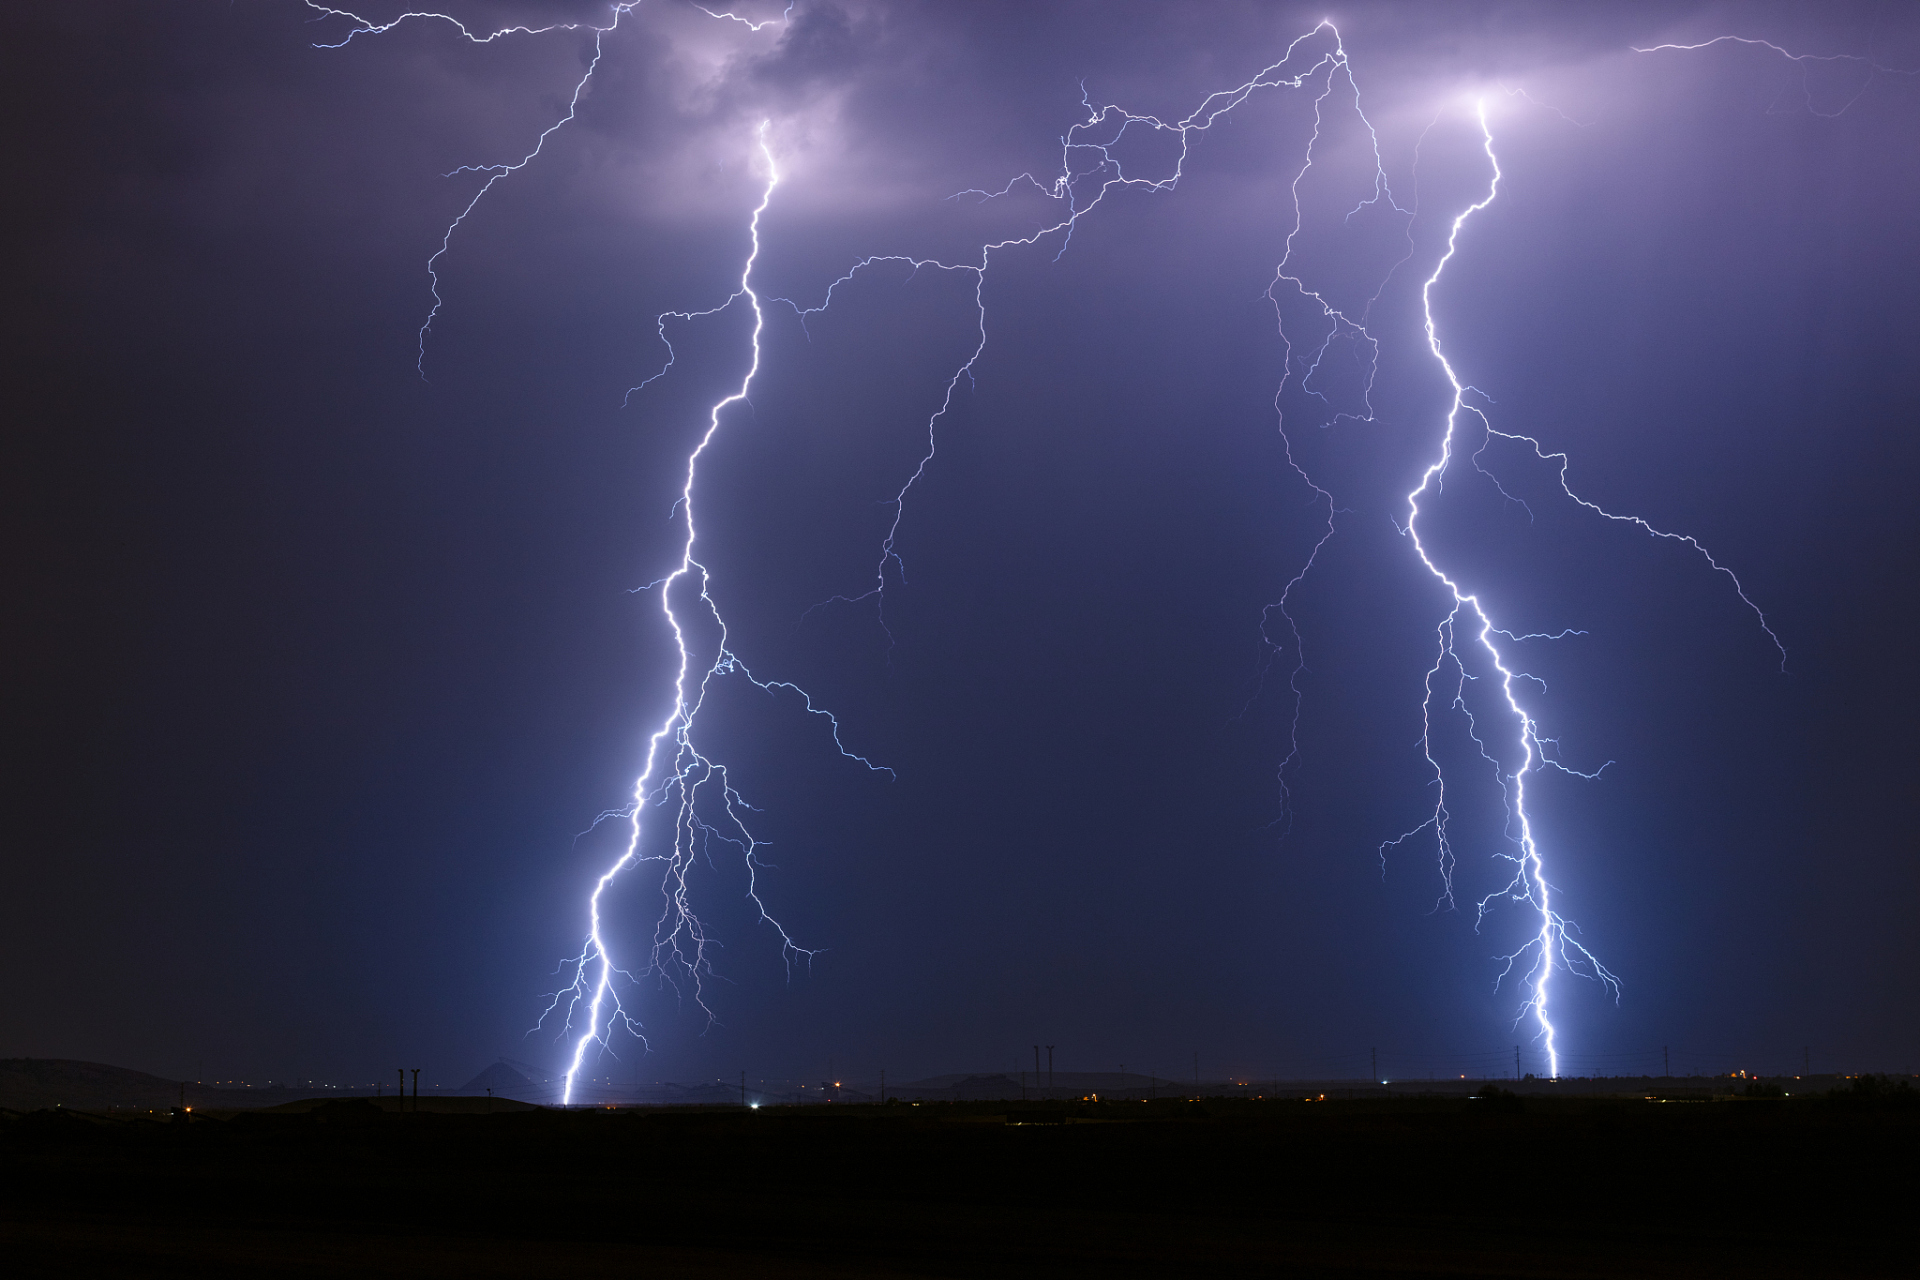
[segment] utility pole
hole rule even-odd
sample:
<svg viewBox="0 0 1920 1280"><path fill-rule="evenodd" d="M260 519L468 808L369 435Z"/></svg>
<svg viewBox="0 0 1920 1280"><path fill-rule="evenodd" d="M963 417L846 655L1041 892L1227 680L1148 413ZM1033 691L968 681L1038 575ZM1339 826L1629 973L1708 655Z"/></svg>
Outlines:
<svg viewBox="0 0 1920 1280"><path fill-rule="evenodd" d="M1053 1068L1053 1054L1055 1045L1047 1045L1047 1086L1050 1098L1054 1087Z"/></svg>
<svg viewBox="0 0 1920 1280"><path fill-rule="evenodd" d="M1522 1078L1520 1052L1520 1046L1514 1046L1515 1064L1515 1076L1516 1082Z"/></svg>
<svg viewBox="0 0 1920 1280"><path fill-rule="evenodd" d="M1033 1047L1035 1067L1034 1070L1034 1079L1036 1090L1040 1088L1040 1048L1036 1043Z"/></svg>
<svg viewBox="0 0 1920 1280"><path fill-rule="evenodd" d="M413 1077L413 1109L414 1113L418 1113L418 1077L420 1070L419 1068L411 1069Z"/></svg>
<svg viewBox="0 0 1920 1280"><path fill-rule="evenodd" d="M406 1093L405 1074L405 1069L398 1069L399 1085L397 1096L399 1100L398 1111L404 1113L406 1109L405 1098Z"/></svg>

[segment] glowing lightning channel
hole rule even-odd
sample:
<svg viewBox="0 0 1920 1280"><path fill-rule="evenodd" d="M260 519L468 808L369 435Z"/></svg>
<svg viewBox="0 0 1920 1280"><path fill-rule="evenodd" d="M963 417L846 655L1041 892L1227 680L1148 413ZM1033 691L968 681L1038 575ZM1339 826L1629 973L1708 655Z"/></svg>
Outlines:
<svg viewBox="0 0 1920 1280"><path fill-rule="evenodd" d="M1433 756L1431 734L1436 679L1451 660L1461 678L1451 705L1464 711L1463 683L1470 678L1455 646L1463 613L1472 614L1473 639L1499 678L1500 691L1514 723L1522 762L1500 781L1516 828L1512 837L1518 849L1514 879L1479 901L1475 928L1498 897L1529 904L1539 916L1539 930L1519 950L1507 955L1498 985L1522 958L1532 954L1525 981L1530 993L1519 1016L1534 1015L1552 1076L1559 1075L1557 1033L1549 1014L1549 980L1555 967L1597 979L1619 999L1619 981L1587 948L1569 935L1571 923L1556 910L1540 849L1526 805L1528 776L1538 764L1591 778L1559 763L1548 750L1554 741L1544 737L1516 691L1515 680L1532 678L1509 667L1495 636L1514 641L1559 637L1519 635L1496 626L1478 594L1465 592L1434 560L1418 531L1422 496L1439 487L1453 456L1456 426L1463 411L1479 416L1489 435L1527 443L1538 458L1557 460L1561 492L1582 507L1609 520L1632 524L1653 537L1684 543L1698 552L1715 572L1726 576L1785 661L1786 649L1735 576L1692 537L1661 531L1638 517L1615 515L1572 492L1566 481L1567 455L1546 452L1533 437L1494 431L1481 411L1465 403L1468 390L1441 348L1431 294L1457 250L1460 231L1469 219L1495 201L1502 175L1482 99L1475 108L1484 152L1493 172L1485 195L1453 218L1445 250L1422 287L1423 322L1428 348L1453 389L1439 455L1407 497L1409 515L1404 529L1424 566L1451 592L1454 606L1437 627L1438 655L1426 678L1422 746L1440 793L1434 813L1424 824L1382 846L1382 851L1431 826L1438 840L1445 901L1451 902L1451 854L1444 772ZM1485 759L1493 761L1469 712L1469 730Z"/></svg>
<svg viewBox="0 0 1920 1280"><path fill-rule="evenodd" d="M1553 910L1549 885L1526 807L1526 779L1536 759L1537 731L1532 717L1521 707L1513 688L1514 676L1492 638L1495 628L1477 595L1463 593L1459 585L1435 564L1418 533L1419 499L1442 476L1452 456L1455 425L1464 406L1466 388L1441 349L1432 310L1431 292L1457 250L1459 232L1470 217L1494 201L1501 175L1482 101L1477 112L1486 154L1494 170L1486 196L1460 212L1451 223L1446 249L1422 288L1424 326L1429 348L1454 390L1439 458L1422 474L1420 485L1407 496L1410 514L1405 529L1425 567L1450 591L1455 605L1438 628L1440 656L1429 673L1422 720L1429 728L1422 741L1442 792L1433 822L1442 847L1443 873L1448 859L1443 772L1432 757L1430 733L1433 679L1453 652L1457 623L1463 610L1470 609L1480 623L1476 639L1500 677L1501 692L1518 725L1522 764L1512 772L1511 810L1517 816L1520 852L1516 877L1502 892L1533 904L1540 915L1539 933L1521 952L1507 958L1507 972L1520 954L1538 944L1539 952L1529 976L1532 992L1527 1004L1539 1025L1551 1076L1559 1076L1556 1033L1548 1012L1548 984L1557 950L1564 956L1566 924ZM1573 943L1599 978L1618 994L1618 982L1585 948Z"/></svg>
<svg viewBox="0 0 1920 1280"><path fill-rule="evenodd" d="M568 1104L589 1044L605 1044L617 1024L638 1037L612 983L617 971L602 928L601 897L620 874L639 860L643 812L653 798L653 780L664 742L675 743L674 767L663 785L679 788L680 804L667 868L668 902L661 919L672 922L664 943L656 927L653 962L657 965L664 945L675 959L686 959L680 949L683 932L687 937L696 981L703 959L705 934L687 899L686 880L691 838L704 830L693 805L702 786L717 778L726 815L746 845L750 865L755 844L733 806L738 798L723 767L716 767L694 747L690 732L714 675L730 668L725 625L709 593L710 573L693 557L697 534L694 518L693 491L699 460L718 432L722 411L745 399L761 360L760 340L765 318L750 279L760 251L759 223L779 182L777 169L761 126L760 147L767 169L767 183L750 220L750 247L737 289L717 311L745 296L753 314L750 364L737 389L712 405L707 428L689 455L677 505L685 529L679 565L658 584L663 615L674 637L677 655L673 702L664 720L650 737L642 771L636 781L629 811L629 840L623 853L597 878L589 900L589 928L586 946L575 960L568 1021L571 1028L572 1005L586 994L585 1029L577 1036L564 1079L563 1104ZM720 631L719 652L690 695L689 684L693 663L686 630L672 605L673 586L697 571L700 599ZM784 956L799 950L778 922ZM606 1030L602 1032L602 1010L606 1008Z"/></svg>
<svg viewBox="0 0 1920 1280"><path fill-rule="evenodd" d="M619 875L643 860L664 863L663 910L657 925L648 970L667 975L682 971L691 978L695 1003L712 1018L700 994L700 975L711 971L706 955L707 935L689 897L687 878L699 849L716 839L739 847L748 875L747 897L778 935L786 962L812 957L766 910L756 888L758 843L739 814L747 805L731 782L727 767L706 756L694 741L694 726L715 677L737 673L767 693L783 690L801 694L806 712L827 718L839 753L875 772L892 772L843 746L838 721L793 683L758 680L728 648L728 628L710 592L710 571L695 556L698 534L695 522L694 493L699 461L719 432L723 413L746 399L761 362L765 315L751 279L761 251L760 224L780 178L762 123L757 143L767 171L766 186L749 222L750 247L736 290L719 306L703 312L669 312L661 318L713 315L744 299L753 316L750 363L737 387L711 406L707 427L688 456L676 507L684 533L679 564L658 583L663 615L674 638L677 656L673 704L651 737L628 810L629 836L625 850L597 879L589 900L589 931L584 949L572 959L573 981L555 995L548 1014L566 1001L568 1028L579 1003L586 1005L565 1076L563 1103L568 1103L591 1045L608 1051L611 1032L621 1028L645 1042L638 1026L623 1007L613 979L632 975L615 964L603 928L601 899ZM712 659L696 678L693 643L672 599L676 585L697 575L699 604L718 633ZM642 855L643 811L675 797L674 838L666 854ZM701 814L700 798L708 787L715 791L723 818L718 827Z"/></svg>
<svg viewBox="0 0 1920 1280"><path fill-rule="evenodd" d="M575 1031L575 1011L586 1003L565 1076L563 1103L569 1103L591 1045L610 1052L612 1031L622 1029L646 1044L642 1028L621 1003L614 979L634 975L615 963L603 929L602 897L621 873L643 861L663 862L663 909L655 928L648 969L670 979L683 972L692 984L694 1002L713 1020L701 994L701 976L710 972L705 929L691 902L687 877L699 854L717 841L737 847L747 876L746 897L778 935L789 974L795 961L812 957L766 909L757 889L761 847L740 814L750 807L732 784L727 768L704 754L693 739L694 726L715 677L737 674L767 694L797 693L807 714L827 719L835 748L843 757L890 777L894 771L846 749L838 720L796 684L757 678L728 647L728 629L710 592L710 573L694 554L698 539L693 501L699 461L719 432L724 411L745 400L761 363L765 316L751 279L761 251L760 225L780 178L763 121L756 142L768 177L748 224L750 245L736 290L717 306L701 311L669 311L655 319L668 359L659 371L630 390L624 402L672 369L676 358L666 328L668 320L688 321L721 313L744 299L753 313L749 364L737 388L710 406L708 425L689 454L675 510L684 530L679 562L656 586L677 653L672 706L650 740L629 806L602 814L592 826L616 815L629 821L629 837L621 856L596 879L588 904L589 928L582 951L561 965L573 978L554 995L535 1027L565 1004L565 1031ZM315 46L337 50L361 34L379 35L411 19L449 22L467 41L483 45L503 36L587 29L593 35L593 53L563 116L541 132L527 155L509 164L460 166L449 173L485 173L487 180L448 227L427 265L433 305L418 335L423 378L426 339L442 306L435 265L448 250L453 234L496 183L537 159L548 138L576 117L580 100L602 60L604 38L640 1L615 4L606 27L577 23L505 27L480 36L448 14L409 12L383 24L306 0L321 17L349 18L355 25L342 41ZM695 682L694 644L673 602L674 588L697 574L699 602L719 634L710 660ZM676 799L672 843L664 855L642 855L643 810ZM713 18L741 23L754 32L789 19L792 5L777 19L758 22L694 5ZM718 821L706 815L701 797L710 790L717 796Z"/></svg>

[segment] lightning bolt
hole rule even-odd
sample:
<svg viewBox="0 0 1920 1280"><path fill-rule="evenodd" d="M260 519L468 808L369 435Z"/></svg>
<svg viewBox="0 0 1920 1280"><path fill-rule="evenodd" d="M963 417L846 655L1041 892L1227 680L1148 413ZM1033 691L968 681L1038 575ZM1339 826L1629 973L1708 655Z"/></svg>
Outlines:
<svg viewBox="0 0 1920 1280"><path fill-rule="evenodd" d="M700 976L711 971L707 955L708 937L693 904L687 878L699 851L717 839L738 848L748 875L747 898L778 936L786 963L812 957L766 909L757 891L758 843L741 815L748 806L732 783L726 766L702 752L695 738L696 722L715 678L737 673L762 691L798 693L807 712L827 719L839 754L875 772L893 773L843 746L838 721L795 684L757 679L728 648L728 628L711 593L711 572L696 557L695 491L700 460L720 431L724 412L745 400L761 363L765 315L751 279L761 251L760 224L780 179L763 122L757 142L768 176L749 223L750 246L736 290L720 305L707 311L666 313L658 320L664 334L666 319L714 315L744 301L752 313L751 360L737 387L710 406L706 429L689 454L677 503L683 538L679 563L657 584L663 614L678 652L671 707L651 736L626 816L630 826L626 849L595 881L588 903L589 927L585 948L569 962L574 977L547 1008L550 1015L563 1000L568 1004L567 1026L572 1027L574 1009L584 1000L583 1029L576 1035L565 1078L563 1102L568 1102L591 1045L606 1049L616 1028L645 1040L640 1027L622 1005L614 978L632 976L614 963L602 916L602 896L621 874L642 861L662 862L664 908L656 925L648 971L689 976L696 1004L712 1018L700 991ZM698 607L718 634L704 665L695 661L696 642L674 604L675 587L696 583ZM674 835L665 854L642 854L643 812L672 801ZM717 797L718 821L703 815L701 798L709 790Z"/></svg>
<svg viewBox="0 0 1920 1280"><path fill-rule="evenodd" d="M894 772L845 747L839 721L793 682L758 679L730 648L727 625L712 594L711 572L696 556L695 495L700 461L719 433L727 410L745 401L761 365L765 313L751 280L762 250L761 222L781 178L763 120L755 142L767 178L748 222L749 247L737 286L725 300L707 310L661 312L655 323L668 357L660 370L628 391L625 403L676 364L667 324L718 315L744 302L752 314L748 365L736 388L710 405L705 429L689 453L674 510L680 523L680 556L670 573L652 583L676 651L671 706L651 735L629 804L595 819L623 818L629 826L625 848L594 882L587 903L588 927L582 950L561 964L571 976L552 997L535 1028L564 1007L563 1033L574 1036L563 1086L563 1105L569 1103L593 1047L612 1053L611 1036L621 1030L646 1044L643 1025L623 1006L616 981L636 974L615 962L602 910L604 895L623 873L645 862L661 863L663 908L655 926L646 972L687 979L694 1002L712 1020L701 986L702 975L711 974L707 933L694 904L688 875L716 841L737 848L746 876L745 897L778 937L787 970L813 956L769 913L759 893L760 847L742 814L751 808L734 785L727 767L702 750L695 735L698 719L715 679L736 674L769 695L796 694L805 713L825 719L838 754L878 774ZM345 38L320 48L339 49L360 35L378 35L412 19L447 22L467 41L482 45L505 36L584 30L592 33L592 54L562 116L539 134L532 149L514 163L460 166L446 174L486 173L487 179L446 229L427 265L433 304L418 334L422 377L427 336L443 305L436 266L460 226L495 184L532 163L553 134L577 117L580 100L604 56L604 39L638 3L612 5L613 18L606 26L574 23L499 28L482 36L443 13L408 13L382 24L307 0L319 16L349 19L354 25ZM662 853L643 853L644 813L654 807L670 809L673 835ZM692 586L695 610L716 633L710 646L703 647L675 599ZM739 22L755 32L789 17L758 22L696 6L713 18Z"/></svg>
<svg viewBox="0 0 1920 1280"><path fill-rule="evenodd" d="M1431 823L1439 845L1444 897L1452 901L1452 858L1445 797L1446 774L1432 752L1434 680L1451 661L1461 676L1452 704L1463 709L1467 667L1455 648L1462 614L1471 614L1473 639L1498 677L1500 693L1517 728L1521 764L1501 781L1517 831L1516 873L1507 886L1480 900L1475 927L1494 900L1502 896L1531 905L1538 914L1538 933L1520 950L1505 957L1502 979L1523 955L1534 953L1526 983L1531 992L1520 1016L1533 1012L1551 1076L1559 1076L1557 1032L1549 1016L1549 981L1556 964L1577 972L1584 969L1618 995L1619 982L1587 949L1569 936L1568 923L1555 909L1540 850L1526 806L1527 777L1545 757L1535 720L1523 707L1514 689L1515 675L1494 639L1497 629L1478 595L1465 592L1433 559L1419 532L1420 498L1440 483L1453 456L1455 432L1468 390L1441 348L1433 311L1432 291L1457 251L1460 232L1470 218L1494 202L1501 174L1482 100L1476 111L1485 153L1493 171L1486 195L1460 212L1450 225L1446 248L1421 290L1425 337L1430 351L1453 390L1439 455L1407 498L1409 513L1404 529L1422 563L1452 594L1453 608L1436 628L1439 656L1426 678L1426 698L1423 704L1423 753L1434 774L1439 796ZM1474 725L1470 729L1484 759L1492 760Z"/></svg>
<svg viewBox="0 0 1920 1280"><path fill-rule="evenodd" d="M1567 484L1568 456L1546 451L1534 437L1494 430L1483 411L1466 403L1470 391L1443 350L1434 313L1433 293L1458 250L1460 233L1470 219L1495 201L1502 176L1483 98L1474 109L1483 151L1492 172L1485 195L1457 214L1450 225L1445 250L1421 288L1424 337L1429 351L1452 390L1439 452L1408 496L1405 532L1423 566L1452 594L1453 606L1436 628L1437 657L1425 680L1422 751L1435 779L1437 806L1425 823L1381 846L1381 852L1431 828L1438 844L1444 903L1451 906L1453 857L1446 800L1446 773L1433 755L1432 735L1436 682L1450 663L1458 677L1450 705L1468 716L1469 730L1484 760L1502 769L1483 741L1465 698L1465 682L1473 678L1457 647L1463 618L1474 646L1495 677L1505 711L1513 726L1520 762L1510 773L1498 774L1511 822L1509 838L1515 846L1513 879L1477 903L1476 928L1499 898L1525 904L1537 915L1537 931L1520 949L1505 956L1496 987L1524 958L1529 963L1522 983L1529 993L1519 1017L1533 1016L1551 1076L1559 1075L1558 1033L1549 1015L1550 979L1556 968L1598 980L1619 1000L1619 979L1570 933L1578 929L1557 910L1527 801L1528 776L1544 766L1592 780L1606 767L1585 774L1559 763L1517 690L1515 682L1532 678L1512 667L1496 636L1511 643L1563 637L1571 633L1519 635L1497 626L1480 595L1466 591L1436 560L1418 531L1422 499L1439 488L1454 457L1457 430L1463 413L1476 416L1489 437L1526 444L1539 460L1555 462L1560 494L1584 509L1607 520L1633 526L1649 536L1689 546L1717 574L1725 577L1779 653L1783 673L1787 658L1786 648L1734 573L1691 536L1660 530L1637 516L1615 514L1576 494ZM1507 496L1474 453L1473 464Z"/></svg>

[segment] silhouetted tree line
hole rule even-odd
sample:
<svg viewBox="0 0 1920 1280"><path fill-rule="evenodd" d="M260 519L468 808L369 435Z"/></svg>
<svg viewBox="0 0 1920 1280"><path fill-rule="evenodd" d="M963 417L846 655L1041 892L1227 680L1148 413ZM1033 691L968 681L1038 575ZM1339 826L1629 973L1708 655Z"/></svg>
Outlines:
<svg viewBox="0 0 1920 1280"><path fill-rule="evenodd" d="M1509 1114L1522 1112L1525 1108L1522 1098L1511 1090L1490 1083L1483 1086L1475 1096L1475 1101L1480 1104L1475 1108L1478 1112L1496 1114Z"/></svg>
<svg viewBox="0 0 1920 1280"><path fill-rule="evenodd" d="M1830 1090L1826 1099L1829 1104L1851 1108L1876 1110L1897 1109L1902 1110L1920 1108L1920 1090L1915 1090L1908 1079L1896 1079L1883 1075L1866 1074L1854 1078L1847 1087Z"/></svg>

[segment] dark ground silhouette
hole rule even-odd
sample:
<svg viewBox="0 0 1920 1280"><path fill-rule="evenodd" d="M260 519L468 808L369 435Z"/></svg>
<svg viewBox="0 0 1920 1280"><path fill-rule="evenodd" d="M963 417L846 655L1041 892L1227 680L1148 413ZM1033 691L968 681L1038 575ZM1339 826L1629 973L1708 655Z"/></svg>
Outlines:
<svg viewBox="0 0 1920 1280"><path fill-rule="evenodd" d="M1910 1222L1920 1113L1892 1086L1828 1098L1669 1102L1542 1098L987 1104L402 1114L353 1099L297 1113L244 1113L227 1118L97 1118L53 1111L0 1116L0 1240L11 1274L861 1276L1861 1276L1911 1274Z"/></svg>

